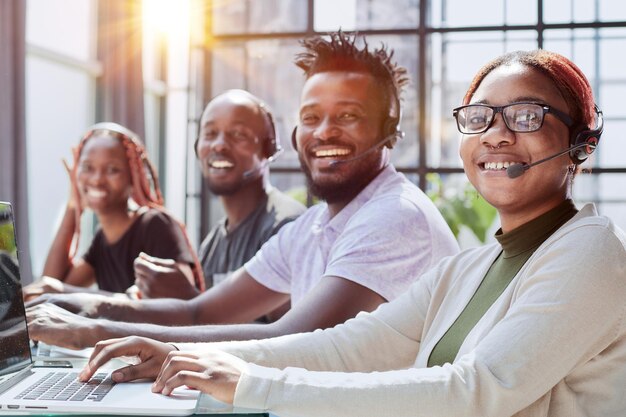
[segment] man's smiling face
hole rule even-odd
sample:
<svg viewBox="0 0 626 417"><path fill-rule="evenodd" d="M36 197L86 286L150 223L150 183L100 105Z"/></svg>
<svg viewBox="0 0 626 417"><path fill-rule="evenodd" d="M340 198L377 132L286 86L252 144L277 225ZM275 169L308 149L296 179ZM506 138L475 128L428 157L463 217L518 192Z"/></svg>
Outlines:
<svg viewBox="0 0 626 417"><path fill-rule="evenodd" d="M245 184L262 175L262 165L265 158L263 154L263 143L268 135L268 127L264 116L257 103L242 95L233 93L227 93L212 100L203 113L197 147L197 154L201 165L203 176L208 187L215 195L230 195L236 192ZM251 171L257 175L248 175Z"/></svg>
<svg viewBox="0 0 626 417"><path fill-rule="evenodd" d="M337 164L330 162L346 160L359 155L368 150L382 139L383 114L389 113L384 107L373 76L366 73L330 71L314 74L306 82L303 89L296 137L300 161L307 178L312 193L330 203L337 199L344 199L346 195L358 193L379 171L384 163L383 150L378 150L358 160Z"/></svg>

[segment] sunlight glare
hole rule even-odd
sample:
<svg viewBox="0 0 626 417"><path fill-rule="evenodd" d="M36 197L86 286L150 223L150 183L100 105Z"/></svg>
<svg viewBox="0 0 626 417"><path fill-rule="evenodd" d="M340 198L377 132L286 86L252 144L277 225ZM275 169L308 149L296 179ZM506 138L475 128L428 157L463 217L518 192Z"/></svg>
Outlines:
<svg viewBox="0 0 626 417"><path fill-rule="evenodd" d="M145 29L159 33L166 37L171 41L177 39L185 38L189 36L190 13L190 0L143 0L143 17Z"/></svg>

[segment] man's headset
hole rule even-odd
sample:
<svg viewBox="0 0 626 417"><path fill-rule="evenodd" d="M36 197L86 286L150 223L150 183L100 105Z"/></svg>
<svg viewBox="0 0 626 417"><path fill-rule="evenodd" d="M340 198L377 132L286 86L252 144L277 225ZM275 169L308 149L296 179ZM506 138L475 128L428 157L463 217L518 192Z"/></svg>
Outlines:
<svg viewBox="0 0 626 417"><path fill-rule="evenodd" d="M383 123L383 134L382 143L376 146L384 145L389 149L393 148L397 141L404 137L404 133L401 129L401 125L402 111L399 98L394 90L391 102L391 107L389 113L385 115L385 120ZM293 149L297 151L297 143L296 139L297 131L297 127L295 127L292 132L291 139Z"/></svg>
<svg viewBox="0 0 626 417"><path fill-rule="evenodd" d="M603 119L602 112L594 105L598 120L596 129L590 129L586 126L581 124L572 129L569 146L565 149L549 156L529 164L520 163L512 164L506 168L506 173L509 178L514 179L522 175L531 168L541 164L545 163L568 153L571 161L576 165L582 164L596 148L603 130Z"/></svg>
<svg viewBox="0 0 626 417"><path fill-rule="evenodd" d="M596 104L594 106L597 117L597 125L595 129L589 129L589 127L585 125L580 125L572 130L572 133L570 139L570 147L574 148L569 154L571 159L574 164L579 165L583 163L595 150L603 132L603 127L604 123L603 118L603 114Z"/></svg>
<svg viewBox="0 0 626 417"><path fill-rule="evenodd" d="M279 139L276 133L275 123L271 112L265 104L250 94L250 99L255 102L266 120L267 128L267 136L262 139L262 145L263 155L268 161L272 161L282 152L283 148L281 147ZM194 151L197 158L198 156L198 144L200 138L198 134L194 143Z"/></svg>

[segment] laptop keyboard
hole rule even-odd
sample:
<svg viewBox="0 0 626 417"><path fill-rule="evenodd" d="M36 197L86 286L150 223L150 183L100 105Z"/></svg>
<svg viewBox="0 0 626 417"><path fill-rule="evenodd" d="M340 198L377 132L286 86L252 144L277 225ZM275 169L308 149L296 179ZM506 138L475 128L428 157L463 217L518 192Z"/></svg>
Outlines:
<svg viewBox="0 0 626 417"><path fill-rule="evenodd" d="M50 372L42 377L39 381L29 387L15 397L15 399L34 400L80 401L88 400L91 401L101 401L115 384L111 379L110 374L104 373L99 373L95 375L87 382L81 382L77 380L78 372Z"/></svg>

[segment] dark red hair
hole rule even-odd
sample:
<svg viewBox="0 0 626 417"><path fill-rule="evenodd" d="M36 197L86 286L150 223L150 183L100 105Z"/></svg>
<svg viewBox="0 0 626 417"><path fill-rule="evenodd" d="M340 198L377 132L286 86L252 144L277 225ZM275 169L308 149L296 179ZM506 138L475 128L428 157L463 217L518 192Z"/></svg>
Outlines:
<svg viewBox="0 0 626 417"><path fill-rule="evenodd" d="M463 99L463 104L468 104L479 86L485 77L496 68L503 66L518 64L535 69L551 80L566 102L571 116L575 123L575 129L583 126L590 129L594 128L596 124L596 113L592 90L589 82L581 70L569 59L557 53L541 50L517 51L505 54L493 60L482 67L473 79Z"/></svg>

